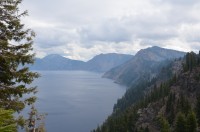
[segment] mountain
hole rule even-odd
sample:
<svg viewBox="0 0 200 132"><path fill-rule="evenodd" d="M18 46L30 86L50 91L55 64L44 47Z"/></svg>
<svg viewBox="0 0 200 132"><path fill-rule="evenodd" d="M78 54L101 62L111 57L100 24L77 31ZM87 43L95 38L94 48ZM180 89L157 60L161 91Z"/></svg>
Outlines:
<svg viewBox="0 0 200 132"><path fill-rule="evenodd" d="M118 54L114 53L110 53L108 54L101 54L96 56L87 62L83 62L83 61L69 59L56 54L51 54L41 59L38 58L37 57L34 65L29 67L33 70L82 70L98 72L104 72L110 70L110 69L128 61L129 59L133 57L132 55Z"/></svg>
<svg viewBox="0 0 200 132"><path fill-rule="evenodd" d="M158 76L151 80L144 80L138 83L138 85L129 88L121 99L118 100L114 107L113 113L109 116L105 122L95 130L92 132L127 132L125 131L134 132L186 132L196 132L200 130L200 65L200 51L198 55L193 52L185 54L185 57L177 60L173 60L160 70ZM170 75L167 73L173 73Z"/></svg>
<svg viewBox="0 0 200 132"><path fill-rule="evenodd" d="M130 86L136 82L137 82L140 77L143 76L148 76L146 75L147 73L150 75L149 78L153 78L157 73L162 66L159 64L163 62L164 65L164 61L176 58L182 57L186 54L184 52L176 51L177 50L166 49L155 46L145 49L143 49L136 53L136 55L131 59L125 63L110 70L103 75L103 77L109 78L115 80L116 83L124 84L125 85Z"/></svg>
<svg viewBox="0 0 200 132"><path fill-rule="evenodd" d="M90 71L94 71L103 72L110 70L112 68L122 64L129 60L133 57L132 55L120 54L113 53L109 53L107 54L101 54L96 56L90 60L86 63L86 70Z"/></svg>
<svg viewBox="0 0 200 132"><path fill-rule="evenodd" d="M31 67L32 70L81 70L82 66L86 63L85 62L76 60L72 60L61 56L56 54L53 54L49 55L41 59L37 58L34 65L32 66Z"/></svg>

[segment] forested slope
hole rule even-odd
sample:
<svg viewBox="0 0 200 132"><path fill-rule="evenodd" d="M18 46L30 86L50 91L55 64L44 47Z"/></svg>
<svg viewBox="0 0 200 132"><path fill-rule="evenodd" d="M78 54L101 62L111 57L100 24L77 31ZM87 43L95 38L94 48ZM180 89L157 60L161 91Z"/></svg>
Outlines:
<svg viewBox="0 0 200 132"><path fill-rule="evenodd" d="M145 80L141 81L138 85L133 88L130 88L125 94L118 102L115 106L113 113L103 124L103 125L98 127L94 132L138 132L136 131L145 132L154 132L158 131L167 132L173 131L178 132L194 132L198 130L198 126L200 123L200 54L196 54L192 52L187 54L184 58L179 60L175 60L170 63L165 67L163 67L160 74L155 78L149 81Z"/></svg>

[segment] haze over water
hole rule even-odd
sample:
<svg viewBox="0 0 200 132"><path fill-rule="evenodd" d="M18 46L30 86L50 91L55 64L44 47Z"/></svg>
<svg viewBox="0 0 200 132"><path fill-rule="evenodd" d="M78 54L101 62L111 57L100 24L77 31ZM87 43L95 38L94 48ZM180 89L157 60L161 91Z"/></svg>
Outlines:
<svg viewBox="0 0 200 132"><path fill-rule="evenodd" d="M121 97L125 92L126 88L117 84L113 83L113 81L105 78L101 78L102 74L82 71L39 71L42 76L34 82L34 85L37 85L39 91L37 95L38 97L38 101L36 105L40 112L48 113L48 116L46 118L46 127L48 132L89 132L93 129L97 127L98 123L100 125L107 117L112 112L113 106L116 103L117 99Z"/></svg>

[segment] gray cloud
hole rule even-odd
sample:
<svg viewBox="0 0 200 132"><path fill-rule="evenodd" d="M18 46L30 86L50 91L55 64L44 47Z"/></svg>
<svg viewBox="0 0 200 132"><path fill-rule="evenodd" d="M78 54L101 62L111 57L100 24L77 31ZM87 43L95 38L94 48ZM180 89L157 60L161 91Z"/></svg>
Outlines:
<svg viewBox="0 0 200 132"><path fill-rule="evenodd" d="M168 1L164 0L160 0L163 2L169 3L175 5L173 4L180 5L184 6L182 5L186 6L190 6L195 4L200 1L198 0L166 0Z"/></svg>
<svg viewBox="0 0 200 132"><path fill-rule="evenodd" d="M27 18L23 19L24 23L35 30L37 34L34 47L38 56L43 56L50 53L58 53L70 58L86 60L97 54L112 52L133 54L139 49L154 45L186 51L195 50L196 52L200 44L200 0L142 0L138 1L134 0L96 0L92 1L88 0L83 1L81 0L59 0L55 1L43 0L35 0L33 1L24 1L21 9L28 9L30 16Z"/></svg>
<svg viewBox="0 0 200 132"><path fill-rule="evenodd" d="M123 24L116 20L111 20L106 22L105 22L100 25L94 27L90 27L90 26L86 28L83 28L80 33L81 37L81 41L85 42L90 41L88 42L97 41L113 42L117 43L126 41L130 41L131 37L131 35L129 31L123 25Z"/></svg>

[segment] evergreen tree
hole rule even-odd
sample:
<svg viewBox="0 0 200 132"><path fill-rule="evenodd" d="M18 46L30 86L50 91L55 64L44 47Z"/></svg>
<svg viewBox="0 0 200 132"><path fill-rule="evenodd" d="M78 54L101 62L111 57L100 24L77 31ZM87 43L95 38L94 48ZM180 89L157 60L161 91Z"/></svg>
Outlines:
<svg viewBox="0 0 200 132"><path fill-rule="evenodd" d="M185 57L186 62L185 63L184 67L184 71L190 71L199 64L199 59L200 61L199 55L198 55L193 52L189 52L191 53L187 53Z"/></svg>
<svg viewBox="0 0 200 132"><path fill-rule="evenodd" d="M197 97L196 110L196 116L198 124L199 126L200 124L200 96Z"/></svg>
<svg viewBox="0 0 200 132"><path fill-rule="evenodd" d="M189 112L189 113L187 117L187 132L196 132L197 130L197 122L195 113L193 111Z"/></svg>
<svg viewBox="0 0 200 132"><path fill-rule="evenodd" d="M99 124L96 130L96 132L101 132L101 128L100 130Z"/></svg>
<svg viewBox="0 0 200 132"><path fill-rule="evenodd" d="M36 87L28 87L27 84L31 84L34 78L38 77L38 73L30 72L28 67L25 65L34 63L34 54L31 53L32 49L33 39L35 35L31 29L25 29L23 24L21 22L20 18L27 15L27 11L20 13L19 8L20 3L21 4L22 0L0 0L0 57L0 108L9 109L19 112L28 104L29 105L35 102L36 97L28 97L26 98L22 95L36 93Z"/></svg>
<svg viewBox="0 0 200 132"><path fill-rule="evenodd" d="M179 113L177 116L176 120L175 129L176 132L186 132L186 121L185 117L183 113Z"/></svg>
<svg viewBox="0 0 200 132"><path fill-rule="evenodd" d="M27 121L26 119L25 125L26 123L25 127L27 132L34 132L32 131L39 132L46 132L45 127L44 119L45 119L46 114L39 114L37 110L36 110L34 106L32 106L31 111L29 114L29 117Z"/></svg>
<svg viewBox="0 0 200 132"><path fill-rule="evenodd" d="M8 110L0 109L0 132L16 132L17 130L16 124L13 116L13 112L12 110Z"/></svg>
<svg viewBox="0 0 200 132"><path fill-rule="evenodd" d="M167 120L162 116L161 118L160 116L160 122L161 132L170 132L170 126Z"/></svg>
<svg viewBox="0 0 200 132"><path fill-rule="evenodd" d="M187 98L184 98L186 97L182 94L180 94L180 99L177 101L179 101L178 105L179 111L180 111L186 115L188 114L191 109L191 106Z"/></svg>
<svg viewBox="0 0 200 132"><path fill-rule="evenodd" d="M200 50L198 56L198 61L197 63L199 66L200 62Z"/></svg>
<svg viewBox="0 0 200 132"><path fill-rule="evenodd" d="M149 130L148 126L146 126L144 132L149 132Z"/></svg>
<svg viewBox="0 0 200 132"><path fill-rule="evenodd" d="M174 104L175 100L175 93L170 93L170 96L169 94L168 99L166 104L166 108L167 118L170 124L174 124L173 123L175 117L174 106L175 102Z"/></svg>

